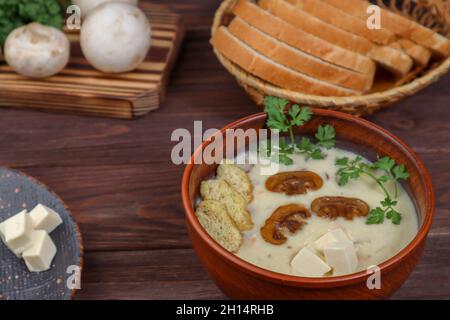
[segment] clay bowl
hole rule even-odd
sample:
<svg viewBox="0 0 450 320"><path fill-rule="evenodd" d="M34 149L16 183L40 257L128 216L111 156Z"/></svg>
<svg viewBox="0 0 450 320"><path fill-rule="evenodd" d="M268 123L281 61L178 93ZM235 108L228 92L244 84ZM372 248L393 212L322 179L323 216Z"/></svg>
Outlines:
<svg viewBox="0 0 450 320"><path fill-rule="evenodd" d="M224 249L209 236L200 224L195 215L194 208L195 200L198 195L200 182L215 173L217 165L199 164L190 164L186 167L182 182L182 195L188 229L195 252L210 275L227 296L236 299L374 299L387 298L404 283L420 259L428 232L432 223L435 203L431 180L427 171L420 159L399 139L387 131L368 121L333 111L316 109L312 120L298 131L304 135L312 135L320 124L331 124L336 128L338 147L358 152L371 160L375 160L377 154L386 155L405 165L410 174L410 178L404 186L414 200L419 217L420 228L418 233L411 243L395 256L379 265L381 272L381 289L371 290L367 289L367 280L370 275L364 272L339 277L309 278L285 275L269 271L250 264ZM239 128L246 130L264 128L267 114L260 113L237 121L222 129L219 133L224 137L226 129ZM195 153L193 158L201 154L203 149L211 143L209 139Z"/></svg>

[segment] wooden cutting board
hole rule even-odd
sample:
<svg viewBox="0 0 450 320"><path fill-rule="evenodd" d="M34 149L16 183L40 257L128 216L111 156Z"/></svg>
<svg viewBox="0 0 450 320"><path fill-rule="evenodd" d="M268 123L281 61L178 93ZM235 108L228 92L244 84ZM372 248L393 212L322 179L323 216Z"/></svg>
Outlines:
<svg viewBox="0 0 450 320"><path fill-rule="evenodd" d="M6 64L0 62L0 107L15 107L84 115L131 119L144 115L151 111L159 108L164 97L169 76L179 51L184 34L183 24L180 16L165 9L146 7L144 10L148 16L152 26L152 47L146 60L133 72L115 75L102 73L91 67L82 54L79 43L79 32L67 32L72 45L72 52L69 64L60 74L44 80L34 80L18 75Z"/></svg>

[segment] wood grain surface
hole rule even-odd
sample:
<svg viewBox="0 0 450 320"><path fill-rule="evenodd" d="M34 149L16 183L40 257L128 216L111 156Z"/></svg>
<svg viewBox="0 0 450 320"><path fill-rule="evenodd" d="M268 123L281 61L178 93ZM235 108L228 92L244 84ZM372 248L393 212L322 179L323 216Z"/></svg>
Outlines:
<svg viewBox="0 0 450 320"><path fill-rule="evenodd" d="M79 31L66 31L71 44L71 57L67 67L58 74L47 79L30 79L17 74L10 67L5 64L0 65L0 85L3 89L0 93L0 106L43 110L52 112L115 118L121 118L130 119L144 115L151 111L159 108L165 96L167 82L177 57L184 34L184 28L181 16L165 8L153 7L149 5L144 9L152 26L152 43L151 48L146 59L137 69L130 72L115 75L103 73L92 67L83 55L80 46L80 38Z"/></svg>
<svg viewBox="0 0 450 320"><path fill-rule="evenodd" d="M237 119L260 111L217 61L208 43L210 23L220 0L158 0L151 3L160 7L167 7L182 14L188 28L187 37L170 81L166 99L161 109L135 121L131 121L50 114L24 110L0 109L0 165L18 168L46 183L65 200L81 227L86 254L82 286L77 299L226 299L201 267L192 249L186 231L180 193L181 177L184 167L173 165L170 160L171 149L175 143L170 141L172 130L185 127L193 132L193 120L202 120L204 128L220 128ZM421 93L368 118L391 131L410 145L420 156L430 171L435 186L437 205L436 217L422 259L410 278L392 298L407 299L450 298L450 185L450 105L450 75Z"/></svg>

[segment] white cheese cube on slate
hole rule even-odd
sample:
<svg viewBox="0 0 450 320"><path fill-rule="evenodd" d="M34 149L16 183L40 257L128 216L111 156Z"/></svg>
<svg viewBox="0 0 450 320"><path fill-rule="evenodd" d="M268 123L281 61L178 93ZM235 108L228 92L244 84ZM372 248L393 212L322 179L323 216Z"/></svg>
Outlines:
<svg viewBox="0 0 450 320"><path fill-rule="evenodd" d="M317 240L315 241L314 245L315 249L321 252L323 252L326 245L327 245L334 242L340 242L351 241L345 232L340 228L336 228L331 230L327 233Z"/></svg>
<svg viewBox="0 0 450 320"><path fill-rule="evenodd" d="M51 209L39 203L29 214L34 225L35 230L44 230L48 232L46 233L50 233L55 229L62 223L62 220L58 213Z"/></svg>
<svg viewBox="0 0 450 320"><path fill-rule="evenodd" d="M347 241L341 242L335 242L327 244L324 249L324 253L326 260L327 264L333 268L333 275L336 276L351 274L355 272L358 264L358 260L353 242Z"/></svg>
<svg viewBox="0 0 450 320"><path fill-rule="evenodd" d="M24 251L31 241L31 234L33 230L33 225L31 220L26 211L26 209L3 222L4 236L4 241L8 248L12 251L18 256Z"/></svg>
<svg viewBox="0 0 450 320"><path fill-rule="evenodd" d="M21 253L23 252L23 248L20 248L14 251L15 250L11 250L13 249L9 247L5 240L5 223L3 222L1 223L0 224L0 238L10 251L11 251L19 258L21 258Z"/></svg>
<svg viewBox="0 0 450 320"><path fill-rule="evenodd" d="M57 249L52 240L46 231L42 230L36 230L31 234L32 240L32 245L23 252L23 258L28 268L32 272L38 272L45 271L50 269L51 263L56 254Z"/></svg>
<svg viewBox="0 0 450 320"><path fill-rule="evenodd" d="M5 241L5 231L4 222L3 222L1 223L0 224L0 238L4 243Z"/></svg>
<svg viewBox="0 0 450 320"><path fill-rule="evenodd" d="M291 262L291 266L293 271L296 275L307 277L321 277L332 269L318 256L308 247L303 247L305 248L301 249Z"/></svg>

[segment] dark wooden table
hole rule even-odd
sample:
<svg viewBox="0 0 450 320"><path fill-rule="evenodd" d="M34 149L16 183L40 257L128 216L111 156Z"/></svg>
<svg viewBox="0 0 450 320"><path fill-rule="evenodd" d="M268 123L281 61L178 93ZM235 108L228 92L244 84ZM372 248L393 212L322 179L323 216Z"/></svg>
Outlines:
<svg viewBox="0 0 450 320"><path fill-rule="evenodd" d="M162 109L136 121L128 121L60 115L8 109L0 109L0 165L21 169L46 183L67 201L81 227L86 251L82 288L77 297L81 299L219 299L226 298L205 273L192 250L185 227L183 210L180 200L180 182L184 166L174 166L170 161L172 131L177 128L193 129L193 120L202 120L205 128L219 128L232 121L259 111L232 78L215 59L208 43L209 29L214 12L220 0L159 0L154 2L166 5L183 14L188 28L187 38L170 83L167 99ZM437 199L437 212L423 258L405 285L395 294L394 298L409 299L450 298L450 103L450 75L438 83L409 99L369 118L388 129L408 143L423 159L433 178Z"/></svg>

